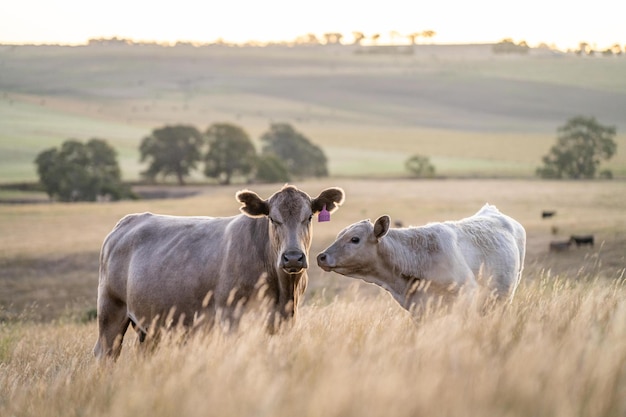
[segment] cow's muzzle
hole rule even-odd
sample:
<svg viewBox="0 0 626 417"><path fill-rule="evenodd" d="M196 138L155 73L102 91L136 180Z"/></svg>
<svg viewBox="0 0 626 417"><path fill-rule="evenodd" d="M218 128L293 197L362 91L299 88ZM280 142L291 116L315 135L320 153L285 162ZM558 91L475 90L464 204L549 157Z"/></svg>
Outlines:
<svg viewBox="0 0 626 417"><path fill-rule="evenodd" d="M324 271L329 272L334 268L334 266L330 256L324 252L321 252L317 257L317 262L318 266L322 268Z"/></svg>
<svg viewBox="0 0 626 417"><path fill-rule="evenodd" d="M281 261L280 265L285 272L292 274L300 273L301 272L308 267L307 259L306 254L299 250L288 250L283 253L281 257Z"/></svg>

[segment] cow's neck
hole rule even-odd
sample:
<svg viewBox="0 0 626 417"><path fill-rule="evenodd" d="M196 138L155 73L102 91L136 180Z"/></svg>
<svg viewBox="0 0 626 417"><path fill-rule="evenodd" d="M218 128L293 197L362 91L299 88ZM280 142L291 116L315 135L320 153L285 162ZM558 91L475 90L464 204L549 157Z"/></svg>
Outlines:
<svg viewBox="0 0 626 417"><path fill-rule="evenodd" d="M282 318L289 318L295 316L298 305L306 288L308 278L306 272L304 272L297 274L287 274L280 270L277 277L278 281L278 292L276 300L276 308Z"/></svg>
<svg viewBox="0 0 626 417"><path fill-rule="evenodd" d="M306 287L307 280L307 276L306 272L295 275L286 274L282 271L274 271L268 277L268 294L274 301L272 310L269 313L267 324L267 329L270 334L274 334L282 327L286 324L288 325L292 323L297 313L297 308Z"/></svg>
<svg viewBox="0 0 626 417"><path fill-rule="evenodd" d="M410 229L390 229L385 237L380 240L378 249L379 257L382 261L379 266L377 274L384 285L377 283L390 292L394 299L404 307L408 309L412 295L420 281L424 279L424 272L427 265L427 249L418 242L423 240L423 236L415 237L422 231L415 227Z"/></svg>
<svg viewBox="0 0 626 417"><path fill-rule="evenodd" d="M431 267L433 257L438 251L435 239L429 235L427 231L422 228L416 227L417 228L399 229L390 229L388 233L380 242L379 246L380 255L396 275L403 274L407 276L422 277L427 270Z"/></svg>

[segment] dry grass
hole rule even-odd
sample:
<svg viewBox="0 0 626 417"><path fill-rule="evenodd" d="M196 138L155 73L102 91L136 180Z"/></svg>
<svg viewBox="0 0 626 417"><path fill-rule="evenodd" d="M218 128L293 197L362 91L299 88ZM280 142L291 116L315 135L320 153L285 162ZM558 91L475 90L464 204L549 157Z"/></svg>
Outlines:
<svg viewBox="0 0 626 417"><path fill-rule="evenodd" d="M412 181L327 179L296 184L312 196L329 186L342 186L346 192L346 202L329 223L315 223L311 257L315 256L333 241L338 232L347 225L365 218L374 219L383 214L391 215L392 221L400 220L406 225L416 225L465 217L474 213L487 201L522 222L528 233L526 269L529 274L540 275L549 271L554 276L615 277L626 267L626 181L557 182L510 180L480 180ZM128 213L148 211L166 214L227 216L237 214L239 205L234 196L240 185L225 187L198 187L202 194L184 199L150 200L104 204L52 204L0 206L0 304L5 308L0 313L0 319L20 316L27 307L29 317L49 321L66 315L80 315L95 306L98 254L103 239L121 217ZM334 274L325 273L313 263L309 269L310 284L306 294L308 299L324 291L332 297L354 281ZM594 233L597 245L593 248L586 247L556 254L547 252L550 240L564 240L575 234ZM249 187L266 198L278 189L280 185L255 185ZM556 210L558 214L552 219L542 220L540 214L543 209ZM362 291L377 292L375 288L367 286ZM557 236L550 233L553 226L559 230Z"/></svg>
<svg viewBox="0 0 626 417"><path fill-rule="evenodd" d="M256 328L253 320L243 324L243 333L227 336L219 333L199 334L183 343L175 332L150 354L139 353L130 333L117 365L98 367L91 352L97 333L95 322L80 323L85 310L95 305L98 249L104 237L123 214L145 211L185 215L232 215L238 211L234 195L239 186L203 188L198 196L184 199L125 202L110 204L67 204L0 206L0 316L0 330L0 416L205 416L370 416L381 415L406 416L623 416L626 412L626 285L624 281L626 230L626 182L559 182L492 180L404 181L326 180L297 184L312 196L329 186L342 186L347 194L346 202L329 223L315 223L312 257L330 243L340 229L355 221L387 214L409 226L471 215L488 201L519 220L528 230L528 254L525 277L512 305L501 305L484 315L459 307L449 315L435 310L418 325L382 289L310 267L310 288L294 329L271 338ZM597 246L556 254L548 253L548 241L587 231L596 234ZM278 188L277 184L251 187L262 196L268 196ZM542 209L557 209L557 217L542 221L540 214ZM553 226L560 230L556 237L549 232Z"/></svg>
<svg viewBox="0 0 626 417"><path fill-rule="evenodd" d="M408 416L423 415L446 416L624 416L626 410L626 288L623 280L576 281L535 275L521 287L514 302L481 315L470 309L457 308L449 316L436 311L417 326L389 296L364 296L359 292L349 292L326 303L320 297L303 308L295 328L273 338L245 324L242 333L228 336L219 333L199 334L182 344L178 334L162 342L152 354L140 354L129 341L116 365L98 367L91 355L96 330L94 324L59 323L52 325L21 323L0 325L0 415L31 416L189 416Z"/></svg>

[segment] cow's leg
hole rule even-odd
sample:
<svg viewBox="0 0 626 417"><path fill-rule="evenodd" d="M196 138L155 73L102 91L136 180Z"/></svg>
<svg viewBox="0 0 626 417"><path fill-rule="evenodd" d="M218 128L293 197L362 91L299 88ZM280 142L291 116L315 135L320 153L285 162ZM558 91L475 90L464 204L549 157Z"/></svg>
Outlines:
<svg viewBox="0 0 626 417"><path fill-rule="evenodd" d="M107 357L115 359L119 356L124 335L131 321L128 317L127 312L126 304L120 300L112 298L106 294L100 294L98 301L98 324L99 332L98 339L94 348L94 354L99 360Z"/></svg>
<svg viewBox="0 0 626 417"><path fill-rule="evenodd" d="M147 331L142 328L138 326L132 318L130 323L133 329L137 334L138 346L142 346L146 340L147 336Z"/></svg>
<svg viewBox="0 0 626 417"><path fill-rule="evenodd" d="M137 342L136 347L138 351L145 354L154 351L154 348L158 345L160 338L160 332L158 324L156 319L149 328L137 324L133 318L131 318L131 324L137 335Z"/></svg>

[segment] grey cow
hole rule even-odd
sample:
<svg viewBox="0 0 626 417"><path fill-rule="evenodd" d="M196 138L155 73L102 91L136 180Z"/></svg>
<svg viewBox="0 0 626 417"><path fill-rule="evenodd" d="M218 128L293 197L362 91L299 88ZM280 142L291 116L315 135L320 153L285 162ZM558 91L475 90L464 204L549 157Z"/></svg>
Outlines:
<svg viewBox="0 0 626 417"><path fill-rule="evenodd" d="M101 250L97 308L99 333L94 352L97 358L118 357L125 332L130 324L138 331L140 340L144 340L149 324L163 325L166 318L172 322L190 326L201 319L212 325L218 316L232 326L236 326L242 310L251 308L260 297L269 307L268 330L274 331L276 325L294 317L307 284L308 255L312 237L312 216L325 208L331 212L344 202L344 191L339 188L327 188L315 199L293 186L287 185L266 200L249 190L236 192L236 199L243 204L239 215L224 218L167 216L148 213L126 215L105 239Z"/></svg>

